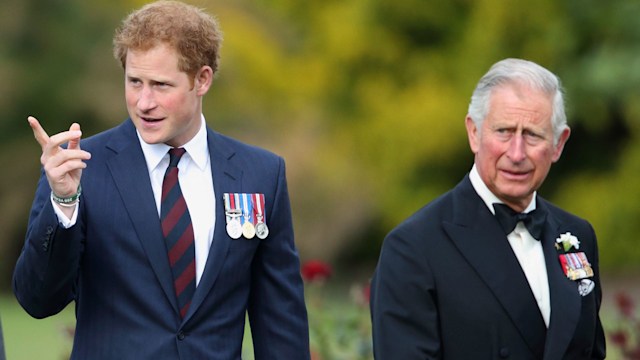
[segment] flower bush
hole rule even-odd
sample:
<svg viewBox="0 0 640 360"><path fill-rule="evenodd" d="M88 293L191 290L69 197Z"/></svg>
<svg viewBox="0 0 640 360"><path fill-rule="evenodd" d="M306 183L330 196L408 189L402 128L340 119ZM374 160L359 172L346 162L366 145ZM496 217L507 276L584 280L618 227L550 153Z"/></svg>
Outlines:
<svg viewBox="0 0 640 360"><path fill-rule="evenodd" d="M616 326L610 330L608 335L611 345L617 349L622 356L627 360L640 360L640 318L637 313L634 300L628 294L621 292L615 295L615 300L617 315L615 320Z"/></svg>
<svg viewBox="0 0 640 360"><path fill-rule="evenodd" d="M373 350L371 338L371 325L369 308L370 290L369 283L356 283L350 286L348 291L340 292L341 287L330 282L333 275L333 269L329 264L316 260L311 260L303 264L301 268L301 275L305 284L305 297L308 313L312 360L373 360ZM248 321L243 345L242 358L248 360L254 359L251 335ZM70 325L62 330L69 342L73 342L74 326ZM65 357L69 356L68 352Z"/></svg>
<svg viewBox="0 0 640 360"><path fill-rule="evenodd" d="M329 281L333 272L331 266L320 261L314 260L303 264L301 272L305 285L305 295L309 319L310 341L313 360L366 360L373 359L373 355L371 339L371 325L369 313L369 284L353 284L347 293L334 293L338 287L331 287Z"/></svg>
<svg viewBox="0 0 640 360"><path fill-rule="evenodd" d="M332 273L332 268L327 264L323 262L316 260L312 260L303 264L301 270L301 275L305 283L312 283L323 282L327 280L331 277Z"/></svg>

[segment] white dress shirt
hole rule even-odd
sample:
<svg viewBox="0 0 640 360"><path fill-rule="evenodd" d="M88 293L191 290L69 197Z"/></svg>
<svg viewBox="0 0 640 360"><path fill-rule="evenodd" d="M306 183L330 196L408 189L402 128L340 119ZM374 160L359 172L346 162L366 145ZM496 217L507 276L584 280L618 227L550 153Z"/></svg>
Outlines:
<svg viewBox="0 0 640 360"><path fill-rule="evenodd" d="M506 236L523 270L539 308L545 323L548 329L550 316L550 297L546 265L541 242L533 238L522 222L518 222L515 229ZM472 184L475 190L485 203L491 212L495 215L495 211L493 207L493 203L503 203L489 189L480 177L475 165L471 169L469 176ZM524 212L530 212L536 208L536 196L535 192L531 202L527 207Z"/></svg>
<svg viewBox="0 0 640 360"><path fill-rule="evenodd" d="M213 184L210 155L207 142L207 135L205 119L202 115L202 125L196 136L183 146L187 150L178 163L179 175L179 183L189 211L194 231L196 266L196 287L201 278L208 256L213 237L216 217L215 212L216 205ZM160 217L160 209L163 177L169 164L169 157L168 152L171 147L165 144L148 144L144 142L138 132L138 137L145 158L158 213ZM54 203L54 209L62 226L68 228L75 224L77 217L76 210L70 220Z"/></svg>

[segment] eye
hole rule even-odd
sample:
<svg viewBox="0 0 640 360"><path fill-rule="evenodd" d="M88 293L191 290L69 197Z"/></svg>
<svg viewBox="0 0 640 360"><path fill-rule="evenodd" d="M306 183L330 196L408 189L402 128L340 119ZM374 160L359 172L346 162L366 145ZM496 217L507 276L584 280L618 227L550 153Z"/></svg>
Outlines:
<svg viewBox="0 0 640 360"><path fill-rule="evenodd" d="M513 130L509 128L498 128L494 130L494 131L498 138L503 140L507 140L512 136L513 132Z"/></svg>
<svg viewBox="0 0 640 360"><path fill-rule="evenodd" d="M142 81L141 83L140 79L134 78L127 78L127 83L133 86L137 86L141 85Z"/></svg>
<svg viewBox="0 0 640 360"><path fill-rule="evenodd" d="M539 142L545 138L542 135L529 130L525 130L523 133L523 136L528 143L534 144Z"/></svg>
<svg viewBox="0 0 640 360"><path fill-rule="evenodd" d="M166 82L165 82L158 81L153 83L153 87L160 89L165 89L171 87L172 85Z"/></svg>

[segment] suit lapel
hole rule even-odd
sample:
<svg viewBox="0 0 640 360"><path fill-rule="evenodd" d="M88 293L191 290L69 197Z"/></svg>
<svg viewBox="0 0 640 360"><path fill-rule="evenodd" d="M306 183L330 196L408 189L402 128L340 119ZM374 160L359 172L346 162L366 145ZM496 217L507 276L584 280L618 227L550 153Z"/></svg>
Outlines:
<svg viewBox="0 0 640 360"><path fill-rule="evenodd" d="M114 155L107 160L107 164L137 234L149 259L152 268L159 282L169 301L177 312L178 308L173 286L173 278L168 260L154 197L144 156L135 132L135 128L130 120L121 126L121 131L115 133L106 146L113 151Z"/></svg>
<svg viewBox="0 0 640 360"><path fill-rule="evenodd" d="M242 176L242 170L233 165L232 159L236 153L220 135L208 129L207 139L210 157L216 204L216 220L213 238L206 264L200 281L197 287L189 309L184 319L186 323L202 303L213 286L219 274L228 252L231 239L226 233L226 223L223 194L233 192L242 192L241 180Z"/></svg>
<svg viewBox="0 0 640 360"><path fill-rule="evenodd" d="M545 350L544 359L560 359L565 352L574 334L581 310L581 301L575 282L568 279L562 269L558 258L559 254L555 248L555 239L562 233L561 224L554 218L548 206L538 198L537 206L544 209L548 212L547 223L544 234L543 247L548 276L551 306L551 312L550 325L548 330Z"/></svg>
<svg viewBox="0 0 640 360"><path fill-rule="evenodd" d="M537 358L541 358L545 340L545 325L534 297L519 263L496 219L472 187L468 175L456 188L453 193L453 221L443 223L444 228L460 252L492 291L511 319L523 338Z"/></svg>

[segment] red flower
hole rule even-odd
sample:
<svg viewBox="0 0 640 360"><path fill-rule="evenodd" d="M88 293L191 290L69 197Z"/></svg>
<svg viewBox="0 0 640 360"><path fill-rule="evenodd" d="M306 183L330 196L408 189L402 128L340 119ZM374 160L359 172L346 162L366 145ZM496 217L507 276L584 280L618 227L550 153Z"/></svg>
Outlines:
<svg viewBox="0 0 640 360"><path fill-rule="evenodd" d="M629 295L621 292L616 294L616 302L619 312L628 318L632 318L634 314L634 309L635 305L633 301Z"/></svg>
<svg viewBox="0 0 640 360"><path fill-rule="evenodd" d="M369 283L367 283L363 290L363 295L367 305L368 303L369 305L371 293L371 284Z"/></svg>
<svg viewBox="0 0 640 360"><path fill-rule="evenodd" d="M622 331L617 331L610 334L610 338L613 344L614 344L621 348L625 348L627 343L628 337L627 339L627 334Z"/></svg>
<svg viewBox="0 0 640 360"><path fill-rule="evenodd" d="M327 279L332 275L332 271L331 267L327 264L321 261L317 260L310 260L303 264L301 271L301 273L303 280L308 282L323 281Z"/></svg>

